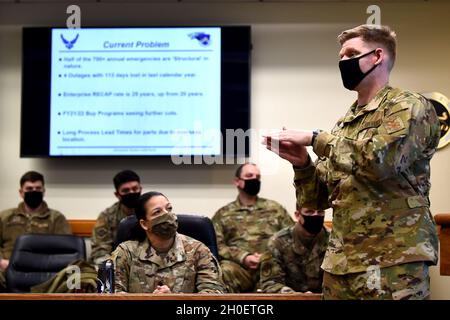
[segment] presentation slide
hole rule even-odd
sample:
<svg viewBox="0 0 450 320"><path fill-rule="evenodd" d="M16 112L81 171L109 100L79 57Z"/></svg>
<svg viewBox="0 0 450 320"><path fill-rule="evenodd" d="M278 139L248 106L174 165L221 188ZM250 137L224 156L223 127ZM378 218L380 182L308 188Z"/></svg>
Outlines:
<svg viewBox="0 0 450 320"><path fill-rule="evenodd" d="M217 27L198 28L134 28L120 29L112 28L52 29L50 117L50 156L71 155L78 156L89 155L220 155L220 140L216 136L220 134L221 50L221 30Z"/></svg>

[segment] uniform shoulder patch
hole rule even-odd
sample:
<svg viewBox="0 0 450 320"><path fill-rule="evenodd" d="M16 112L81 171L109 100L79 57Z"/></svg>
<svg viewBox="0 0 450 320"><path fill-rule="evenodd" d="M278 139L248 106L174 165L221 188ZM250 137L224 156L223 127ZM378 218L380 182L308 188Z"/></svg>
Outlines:
<svg viewBox="0 0 450 320"><path fill-rule="evenodd" d="M394 118L385 120L384 124L383 125L385 128L388 134L391 134L399 131L404 129L405 127L405 125L403 121L400 117L396 117Z"/></svg>
<svg viewBox="0 0 450 320"><path fill-rule="evenodd" d="M104 227L102 227L95 230L96 235L100 238L104 238L108 233L108 230Z"/></svg>
<svg viewBox="0 0 450 320"><path fill-rule="evenodd" d="M261 269L261 276L267 278L271 276L272 274L272 263L270 259L269 259L262 264Z"/></svg>

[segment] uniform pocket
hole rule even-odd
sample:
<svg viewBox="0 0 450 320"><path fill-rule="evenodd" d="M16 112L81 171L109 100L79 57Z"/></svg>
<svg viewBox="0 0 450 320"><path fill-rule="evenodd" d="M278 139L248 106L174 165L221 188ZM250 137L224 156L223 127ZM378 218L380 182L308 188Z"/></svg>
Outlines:
<svg viewBox="0 0 450 320"><path fill-rule="evenodd" d="M15 241L17 237L27 232L27 221L23 220L14 220L16 221L7 222L5 225L3 235L3 242L5 242L9 240L11 241Z"/></svg>
<svg viewBox="0 0 450 320"><path fill-rule="evenodd" d="M36 233L50 233L50 223L46 221L45 221L33 220L35 221L31 221L30 226L31 224L31 232Z"/></svg>
<svg viewBox="0 0 450 320"><path fill-rule="evenodd" d="M358 140L369 139L371 139L374 135L378 134L378 128L365 128L359 131L357 136L358 138Z"/></svg>
<svg viewBox="0 0 450 320"><path fill-rule="evenodd" d="M175 293L192 293L196 292L196 284L197 274L195 266L191 263L187 262L182 265L179 265L171 271L175 278L174 280L173 291Z"/></svg>

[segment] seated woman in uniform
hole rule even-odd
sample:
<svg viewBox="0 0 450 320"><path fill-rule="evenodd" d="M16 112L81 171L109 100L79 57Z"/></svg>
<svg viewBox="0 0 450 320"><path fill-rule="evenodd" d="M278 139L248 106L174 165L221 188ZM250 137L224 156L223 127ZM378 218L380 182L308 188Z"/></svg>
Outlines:
<svg viewBox="0 0 450 320"><path fill-rule="evenodd" d="M142 195L139 200L138 206L135 211L138 223L134 231L136 240L127 241L120 244L112 254L115 267L115 292L146 293L223 293L225 289L222 283L220 270L217 261L206 245L190 237L177 233L178 224L176 215L172 211L172 206L167 197L158 192L149 192Z"/></svg>

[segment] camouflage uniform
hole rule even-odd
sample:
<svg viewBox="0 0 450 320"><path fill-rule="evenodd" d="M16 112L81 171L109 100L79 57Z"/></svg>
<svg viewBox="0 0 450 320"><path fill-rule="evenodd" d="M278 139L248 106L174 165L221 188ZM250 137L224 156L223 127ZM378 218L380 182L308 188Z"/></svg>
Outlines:
<svg viewBox="0 0 450 320"><path fill-rule="evenodd" d="M0 258L5 259L10 259L16 240L20 235L33 233L44 234L71 234L71 229L69 224L64 215L58 211L48 208L47 204L44 200L39 211L31 213L27 213L23 202L20 203L17 208L9 209L0 213ZM5 286L4 272L0 272L0 287Z"/></svg>
<svg viewBox="0 0 450 320"><path fill-rule="evenodd" d="M253 270L246 267L243 263L246 256L257 252L261 254L267 250L267 243L270 237L278 231L286 227L293 225L293 221L287 212L281 205L274 201L258 197L255 205L248 207L242 205L238 199L232 202L218 210L212 219L216 233L220 259L225 284L228 286L228 291L233 292L243 292L255 290L259 280L259 269Z"/></svg>
<svg viewBox="0 0 450 320"><path fill-rule="evenodd" d="M324 228L316 237L309 239L300 236L295 230L295 226L284 229L278 232L269 240L268 247L268 251L262 255L260 265L260 286L263 292L268 293L276 293L305 292L310 291L316 293L322 292L322 287L323 271L320 267L322 263L328 243L329 231Z"/></svg>
<svg viewBox="0 0 450 320"><path fill-rule="evenodd" d="M324 209L330 206L333 208L333 227L329 244L322 267L325 271L334 275L344 275L363 272L375 267L384 268L401 264L425 261L429 264L436 264L438 242L435 223L429 209L430 169L430 160L436 149L439 139L439 123L433 106L420 95L386 86L366 105L358 108L355 102L343 118L339 120L331 133L320 132L314 142L313 149L319 158L314 166L311 162L305 169L295 169L295 185L299 193L298 202L307 207Z"/></svg>
<svg viewBox="0 0 450 320"><path fill-rule="evenodd" d="M202 243L190 237L177 233L173 247L164 255L158 254L147 239L141 242L135 241L127 241L120 244L112 254L115 267L115 292L146 293L152 293L158 285L164 284L168 286L172 293L223 293L224 289L220 275L220 269L216 260L208 248Z"/></svg>
<svg viewBox="0 0 450 320"><path fill-rule="evenodd" d="M324 278L323 293L327 300L358 299L389 299L402 300L406 299L413 300L419 300L429 298L430 293L429 284L429 274L428 265L424 262L413 262L382 268L375 266L368 268L366 272L356 273L352 273L344 275L334 275L325 271Z"/></svg>
<svg viewBox="0 0 450 320"><path fill-rule="evenodd" d="M101 212L98 217L92 233L92 250L90 259L94 264L99 265L104 261L109 258L111 253L113 250L113 244L116 237L118 225L121 220L127 216L123 206L120 202L116 202L115 204Z"/></svg>

